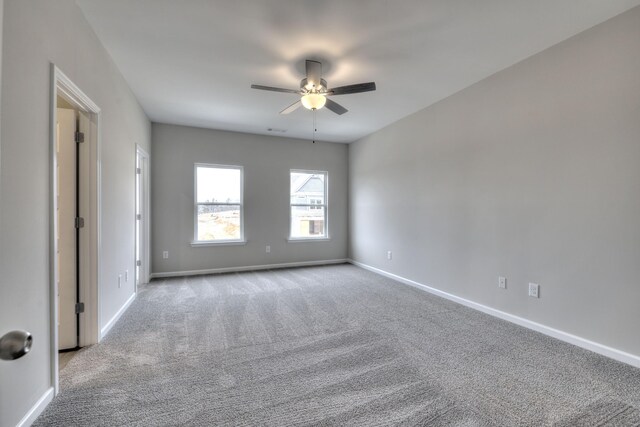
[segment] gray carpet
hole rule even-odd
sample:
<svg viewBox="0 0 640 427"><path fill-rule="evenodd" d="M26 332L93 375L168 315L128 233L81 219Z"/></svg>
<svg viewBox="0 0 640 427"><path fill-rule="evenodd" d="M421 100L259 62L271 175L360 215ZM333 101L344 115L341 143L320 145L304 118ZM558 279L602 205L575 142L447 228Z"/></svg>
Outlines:
<svg viewBox="0 0 640 427"><path fill-rule="evenodd" d="M611 360L398 283L350 265L329 266L159 280L142 287L136 300L101 344L80 351L61 373L61 392L36 422L35 426L156 426L173 425L196 426L224 425L245 426L328 425L371 426L401 425L406 426L640 426L640 370Z"/></svg>

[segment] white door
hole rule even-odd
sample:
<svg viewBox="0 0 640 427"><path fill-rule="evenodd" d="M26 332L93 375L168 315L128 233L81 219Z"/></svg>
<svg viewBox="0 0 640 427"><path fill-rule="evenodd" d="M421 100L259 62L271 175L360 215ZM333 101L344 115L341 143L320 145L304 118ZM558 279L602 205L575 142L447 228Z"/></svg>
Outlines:
<svg viewBox="0 0 640 427"><path fill-rule="evenodd" d="M58 286L58 308L59 348L61 350L77 347L77 317L75 311L75 306L77 298L77 252L75 220L76 216L76 144L75 140L76 124L76 111L71 109L57 108L57 142L56 146L57 154L57 252Z"/></svg>

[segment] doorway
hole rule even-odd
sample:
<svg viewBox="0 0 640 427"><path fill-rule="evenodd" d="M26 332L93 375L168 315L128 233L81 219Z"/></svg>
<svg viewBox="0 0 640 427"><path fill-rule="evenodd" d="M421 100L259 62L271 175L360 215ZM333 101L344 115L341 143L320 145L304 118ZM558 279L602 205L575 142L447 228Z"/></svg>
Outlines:
<svg viewBox="0 0 640 427"><path fill-rule="evenodd" d="M140 284L148 283L149 279L149 184L149 155L140 146L136 145L135 198L135 277L136 293Z"/></svg>
<svg viewBox="0 0 640 427"><path fill-rule="evenodd" d="M98 294L100 199L99 188L99 133L100 109L52 63L51 70L51 191L50 206L51 216L50 261L51 271L50 284L50 326L51 378L56 395L59 390L59 366L69 360L64 351L76 351L82 347L99 342L98 322L99 316Z"/></svg>

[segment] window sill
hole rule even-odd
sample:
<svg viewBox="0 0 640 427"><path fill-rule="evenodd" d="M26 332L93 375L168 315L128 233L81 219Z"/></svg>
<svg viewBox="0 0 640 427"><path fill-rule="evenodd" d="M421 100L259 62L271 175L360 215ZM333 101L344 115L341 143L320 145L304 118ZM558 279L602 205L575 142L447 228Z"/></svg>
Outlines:
<svg viewBox="0 0 640 427"><path fill-rule="evenodd" d="M323 237L319 238L286 238L287 242L293 243L298 242L311 242L322 241L327 242L325 241L329 241L332 239L329 237Z"/></svg>
<svg viewBox="0 0 640 427"><path fill-rule="evenodd" d="M231 246L246 245L248 241L244 240L237 240L232 241L193 241L190 243L191 247L200 247L221 246Z"/></svg>

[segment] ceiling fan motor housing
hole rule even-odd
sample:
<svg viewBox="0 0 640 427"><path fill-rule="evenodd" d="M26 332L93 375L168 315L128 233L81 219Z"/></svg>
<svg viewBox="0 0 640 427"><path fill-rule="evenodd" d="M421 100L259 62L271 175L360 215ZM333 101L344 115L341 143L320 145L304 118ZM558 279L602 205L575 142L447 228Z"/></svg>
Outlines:
<svg viewBox="0 0 640 427"><path fill-rule="evenodd" d="M300 83L300 89L305 93L309 92L313 92L318 93L326 92L327 88L327 83L324 79L320 79L320 83L318 84L314 82L309 80L308 78L303 78Z"/></svg>

